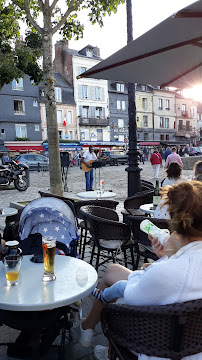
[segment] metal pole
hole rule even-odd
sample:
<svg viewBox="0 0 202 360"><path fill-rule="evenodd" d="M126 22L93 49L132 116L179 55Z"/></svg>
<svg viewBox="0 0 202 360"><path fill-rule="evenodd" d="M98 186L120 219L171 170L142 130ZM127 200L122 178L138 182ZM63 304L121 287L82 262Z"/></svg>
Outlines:
<svg viewBox="0 0 202 360"><path fill-rule="evenodd" d="M128 173L128 197L133 196L137 192L141 191L141 184L140 173L141 169L138 167L139 163L138 159L139 153L137 146L137 132L136 113L135 90L135 83L128 83L128 104L129 126L129 149L128 154L129 166L125 169ZM132 0L127 0L126 4L127 18L127 44L133 40L133 34L132 11Z"/></svg>

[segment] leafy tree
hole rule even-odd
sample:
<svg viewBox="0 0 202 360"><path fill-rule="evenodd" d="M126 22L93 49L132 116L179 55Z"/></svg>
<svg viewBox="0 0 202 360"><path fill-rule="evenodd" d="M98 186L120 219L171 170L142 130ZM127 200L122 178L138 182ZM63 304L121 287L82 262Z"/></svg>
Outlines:
<svg viewBox="0 0 202 360"><path fill-rule="evenodd" d="M61 33L63 37L70 39L73 35L78 39L83 34L83 26L77 18L79 11L87 9L90 22L93 23L99 23L100 26L103 26L103 17L107 14L116 13L118 5L125 2L125 0L66 0L65 2L64 9L59 8L58 4L59 0L52 0L51 4L49 0L11 0L12 4L16 5L18 11L23 13L26 18L27 23L33 27L42 37L43 51L43 76L45 87L45 100L47 121L50 168L50 180L51 192L62 196L63 194L60 163L59 144L58 133L54 87L53 63L52 54L52 43L53 35L57 32ZM43 28L38 21L38 17L39 13L43 18Z"/></svg>
<svg viewBox="0 0 202 360"><path fill-rule="evenodd" d="M13 4L9 4L4 0L0 0L0 89L6 84L10 83L15 78L23 77L26 72L37 85L42 79L42 71L38 64L38 60L42 55L42 39L40 35L29 30L26 35L25 42L20 41L19 26L19 20L23 18L23 14L21 9L17 9Z"/></svg>

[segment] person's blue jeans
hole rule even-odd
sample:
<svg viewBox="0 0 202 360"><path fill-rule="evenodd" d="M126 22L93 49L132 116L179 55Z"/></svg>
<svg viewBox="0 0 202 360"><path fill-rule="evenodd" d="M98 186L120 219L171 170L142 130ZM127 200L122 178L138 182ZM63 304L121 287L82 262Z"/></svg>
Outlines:
<svg viewBox="0 0 202 360"><path fill-rule="evenodd" d="M102 295L103 299L107 302L111 302L113 300L117 298L122 297L124 296L124 292L126 285L128 281L126 280L121 280L119 281L118 281L114 284L108 288L105 288Z"/></svg>
<svg viewBox="0 0 202 360"><path fill-rule="evenodd" d="M93 174L94 176L93 171L93 167L89 172L85 172L86 184L86 191L92 190L93 184Z"/></svg>

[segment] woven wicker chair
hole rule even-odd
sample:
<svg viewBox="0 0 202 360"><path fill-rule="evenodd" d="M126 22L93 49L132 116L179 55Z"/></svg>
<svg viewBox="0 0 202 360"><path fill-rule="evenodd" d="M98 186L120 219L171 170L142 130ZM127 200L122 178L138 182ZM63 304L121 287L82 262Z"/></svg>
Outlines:
<svg viewBox="0 0 202 360"><path fill-rule="evenodd" d="M106 200L102 199L100 200L88 200L78 201L74 203L75 211L76 211L77 223L78 228L80 228L80 235L79 254L80 254L82 259L84 259L85 249L87 239L87 235L89 228L86 223L81 216L80 211L79 211L82 206L90 205L103 207L105 208L109 208L115 210L119 202L112 200ZM80 222L79 219L83 219Z"/></svg>
<svg viewBox="0 0 202 360"><path fill-rule="evenodd" d="M117 355L120 360L135 360L138 358L131 351L151 356L170 358L173 360L179 360L184 357L202 352L202 299L181 303L177 303L168 305L154 306L134 306L113 304L109 304L102 310L101 317L103 332L111 344L112 350L111 360L117 359Z"/></svg>
<svg viewBox="0 0 202 360"><path fill-rule="evenodd" d="M157 260L158 258L153 252L151 247L151 243L149 239L147 234L140 230L140 223L145 219L149 219L145 216L131 215L127 215L127 223L131 230L132 231L134 244L137 256L136 255L136 260L135 269L137 269L139 265L140 256L144 256L144 262L148 262L148 259ZM167 220L155 218L149 218L150 221L156 225L158 227L162 229L168 229L169 227L169 221Z"/></svg>
<svg viewBox="0 0 202 360"><path fill-rule="evenodd" d="M132 215L138 215L139 213L139 207L144 204L153 202L153 190L150 189L145 191L136 193L134 196L130 197L127 198L124 202L124 209L128 211L126 212Z"/></svg>
<svg viewBox="0 0 202 360"><path fill-rule="evenodd" d="M85 206L80 209L80 216L85 220L88 227L90 227L90 233L92 237L93 241L93 245L90 263L91 265L95 256L96 258L96 263L95 267L97 271L99 266L111 259L115 262L116 260L116 253L119 248L124 254L125 266L127 266L126 250L129 249L131 250L131 255L133 258L133 249L131 241L131 233L129 227L125 224L119 222L118 214L114 210L95 206ZM100 256L102 250L102 255L106 259L100 264ZM108 252L109 255L104 255L103 250ZM97 248L97 252L95 252L96 246ZM131 260L134 262L134 259Z"/></svg>
<svg viewBox="0 0 202 360"><path fill-rule="evenodd" d="M147 186L145 187L152 189L150 190L154 190L154 186L151 182L141 179L141 183L144 190L144 186Z"/></svg>

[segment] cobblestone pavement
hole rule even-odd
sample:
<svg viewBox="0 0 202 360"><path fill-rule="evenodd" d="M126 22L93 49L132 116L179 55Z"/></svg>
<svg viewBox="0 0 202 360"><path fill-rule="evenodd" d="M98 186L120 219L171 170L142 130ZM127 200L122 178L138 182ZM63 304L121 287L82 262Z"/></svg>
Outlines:
<svg viewBox="0 0 202 360"><path fill-rule="evenodd" d="M13 188L8 190L0 190L0 206L9 206L11 202L24 202L39 197L38 190L49 191L49 172L30 172L30 187L24 192L20 192ZM105 190L111 190L117 194L115 199L120 202L117 210L120 214L123 207L123 202L127 196L127 182L128 174L125 170L126 166L121 165L117 166L106 166L100 169L100 179L104 179L104 186ZM78 329L75 329L74 340L66 340L66 354L65 358L69 360L93 360L93 348L83 348L78 343ZM68 190L65 194L65 196L75 198L77 193L85 190L85 179L84 172L76 167L68 169L68 175L67 179ZM0 333L0 342L13 342L19 332L10 328L3 326ZM148 161L144 164L139 164L142 169L141 174L141 178L150 181L154 183L152 167ZM99 344L106 345L107 341L102 333L101 326L97 325L93 345ZM93 300L91 295L83 300L83 315L86 316L91 306ZM46 356L43 357L43 360L53 360L57 359L57 351L51 349ZM6 347L0 347L0 360L4 360L13 359L6 356ZM193 175L193 171L187 170L183 172L183 178L187 180L191 179ZM162 168L160 171L160 181L166 176ZM100 268L98 274L100 279L103 273L104 268ZM90 253L88 250L85 260L89 262ZM97 184L99 177L99 170L96 170ZM0 226L4 227L4 221L1 219ZM55 341L59 344L59 336Z"/></svg>

